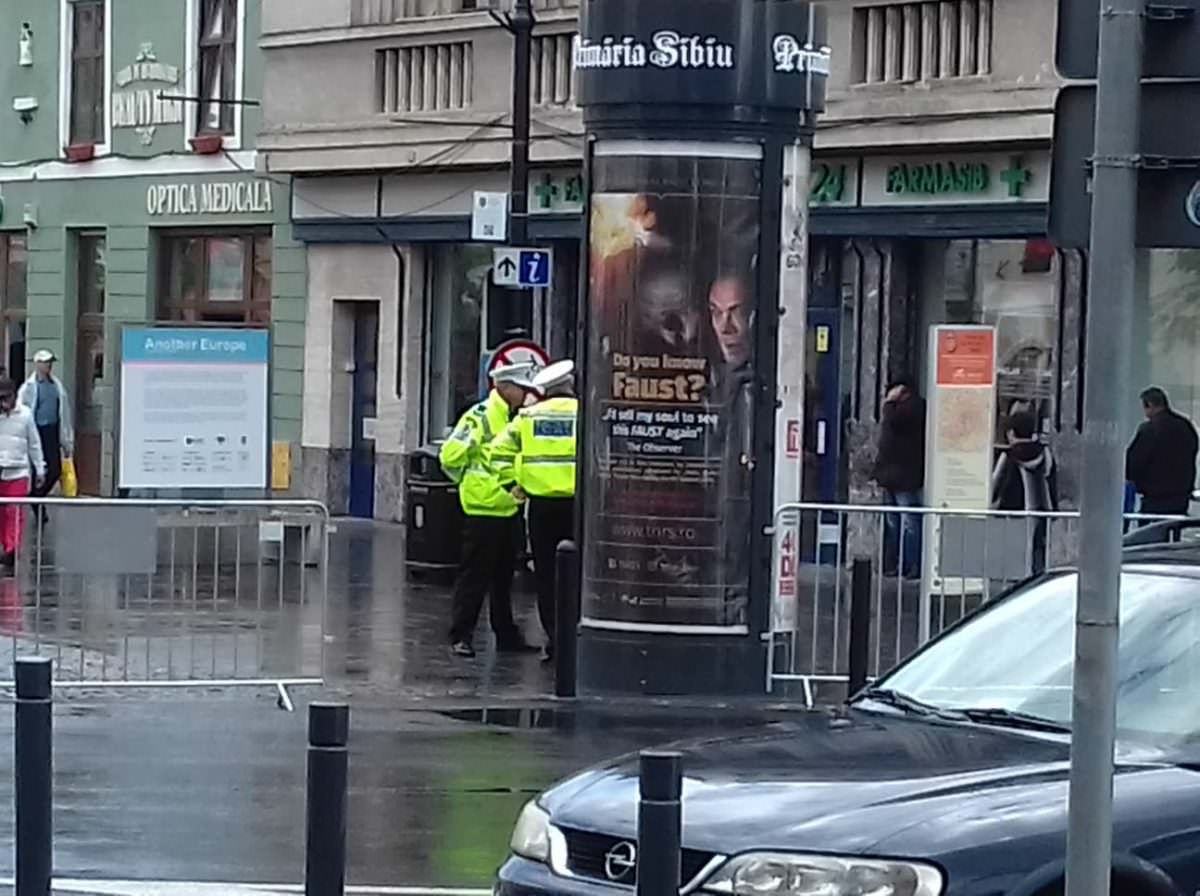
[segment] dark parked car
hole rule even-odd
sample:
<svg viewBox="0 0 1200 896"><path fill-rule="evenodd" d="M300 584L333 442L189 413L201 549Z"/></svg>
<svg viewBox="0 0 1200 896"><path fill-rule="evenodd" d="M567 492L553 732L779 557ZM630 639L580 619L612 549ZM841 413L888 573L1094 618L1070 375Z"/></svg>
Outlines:
<svg viewBox="0 0 1200 896"><path fill-rule="evenodd" d="M952 628L837 712L806 714L766 732L676 745L685 753L683 893L809 896L1047 896L1061 893L1065 845L1076 575L1059 569L1019 587ZM1114 896L1191 896L1200 892L1200 545L1181 544L1126 551L1122 590L1117 760L1114 831ZM602 896L628 892L636 881L636 757L626 757L583 772L552 788L525 808L512 835L512 856L499 872L497 896L560 894Z"/></svg>

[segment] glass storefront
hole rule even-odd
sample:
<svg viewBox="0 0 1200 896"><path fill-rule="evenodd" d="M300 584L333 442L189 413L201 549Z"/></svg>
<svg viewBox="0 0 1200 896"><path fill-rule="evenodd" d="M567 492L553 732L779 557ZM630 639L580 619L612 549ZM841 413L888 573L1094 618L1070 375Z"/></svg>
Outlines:
<svg viewBox="0 0 1200 896"><path fill-rule="evenodd" d="M478 399L479 366L483 343L483 326L487 288L492 264L492 246L483 244L452 244L436 246L430 250L430 282L428 292L429 357L427 396L427 432L430 439L440 439L465 410Z"/></svg>
<svg viewBox="0 0 1200 896"><path fill-rule="evenodd" d="M1036 412L1044 432L1051 428L1055 409L1060 296L1060 256L1047 240L975 240L927 241L920 246L921 274L919 285L922 315L921 334L936 324L989 324L997 327L998 385L995 438L999 443L1005 440L1005 417L1021 409ZM916 347L921 356L926 352L923 338Z"/></svg>
<svg viewBox="0 0 1200 896"><path fill-rule="evenodd" d="M183 233L167 230L158 231L160 278L157 314L161 321L251 324L267 324L271 318L273 247L270 229L250 231L222 231L199 233Z"/></svg>
<svg viewBox="0 0 1200 896"><path fill-rule="evenodd" d="M1130 434L1142 417L1137 395L1145 386L1154 385L1164 388L1177 411L1195 420L1200 420L1200 250L1155 250L1144 254L1142 293L1146 298L1136 304L1133 345L1132 394L1124 399L1130 413Z"/></svg>
<svg viewBox="0 0 1200 896"><path fill-rule="evenodd" d="M491 286L494 245L481 243L439 244L428 248L425 317L428 335L425 398L425 437L431 440L441 439L457 420L480 396L481 359L490 350L510 337L533 338L556 356L573 354L578 267L578 243L557 241L553 246L555 268L552 289L514 293Z"/></svg>

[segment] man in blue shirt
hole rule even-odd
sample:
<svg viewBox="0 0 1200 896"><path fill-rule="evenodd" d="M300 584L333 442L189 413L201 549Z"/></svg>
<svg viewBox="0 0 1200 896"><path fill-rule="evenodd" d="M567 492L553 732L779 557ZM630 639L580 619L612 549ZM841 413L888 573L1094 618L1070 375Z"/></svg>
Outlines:
<svg viewBox="0 0 1200 896"><path fill-rule="evenodd" d="M52 372L56 356L48 349L41 349L34 356L34 371L20 389L19 400L32 411L41 441L46 467L46 474L39 485L31 491L31 496L40 497L48 495L61 478L63 457L71 457L73 453L74 435L69 398L64 385Z"/></svg>

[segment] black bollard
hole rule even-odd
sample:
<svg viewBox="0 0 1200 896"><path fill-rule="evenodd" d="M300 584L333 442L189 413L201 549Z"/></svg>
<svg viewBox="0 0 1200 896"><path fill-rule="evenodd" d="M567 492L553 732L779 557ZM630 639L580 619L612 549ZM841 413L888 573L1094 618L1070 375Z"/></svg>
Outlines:
<svg viewBox="0 0 1200 896"><path fill-rule="evenodd" d="M349 708L346 704L314 703L309 706L306 808L306 861L305 896L343 896L345 887L347 820Z"/></svg>
<svg viewBox="0 0 1200 896"><path fill-rule="evenodd" d="M52 669L50 659L22 658L15 661L15 795L16 855L15 896L49 896L52 879Z"/></svg>
<svg viewBox="0 0 1200 896"><path fill-rule="evenodd" d="M642 751L640 758L640 797L638 810L637 877L637 896L677 896L681 886L681 833L682 755L674 752Z"/></svg>
<svg viewBox="0 0 1200 896"><path fill-rule="evenodd" d="M576 696L578 623L580 614L580 601L578 577L578 549L574 541L564 540L558 544L556 551L556 574L555 661L555 695L561 698L572 698Z"/></svg>
<svg viewBox="0 0 1200 896"><path fill-rule="evenodd" d="M848 658L849 670L848 696L852 696L866 686L867 681L870 641L872 567L869 559L854 559L852 568Z"/></svg>

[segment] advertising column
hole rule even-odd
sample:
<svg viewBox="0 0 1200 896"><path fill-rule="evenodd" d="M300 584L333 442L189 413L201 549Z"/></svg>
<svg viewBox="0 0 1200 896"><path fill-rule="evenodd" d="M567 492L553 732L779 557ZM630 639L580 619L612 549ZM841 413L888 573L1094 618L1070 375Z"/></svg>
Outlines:
<svg viewBox="0 0 1200 896"><path fill-rule="evenodd" d="M593 415L588 442L588 507L583 615L586 624L637 623L699 631L745 633L751 526L751 469L754 402L754 330L762 150L754 145L610 141L596 144L592 169L591 261L588 405Z"/></svg>
<svg viewBox="0 0 1200 896"><path fill-rule="evenodd" d="M658 694L748 693L762 690L771 598L770 525L776 474L775 435L778 402L787 404L797 389L781 389L776 376L780 365L779 308L796 311L803 342L803 286L782 299L780 278L803 281L804 217L781 223L783 196L793 188L807 196L807 156L830 65L822 10L800 0L594 0L586 6L574 56L588 136L589 258L580 316L583 332L579 474L581 561L580 691ZM790 225L787 253L781 259L780 232Z"/></svg>

